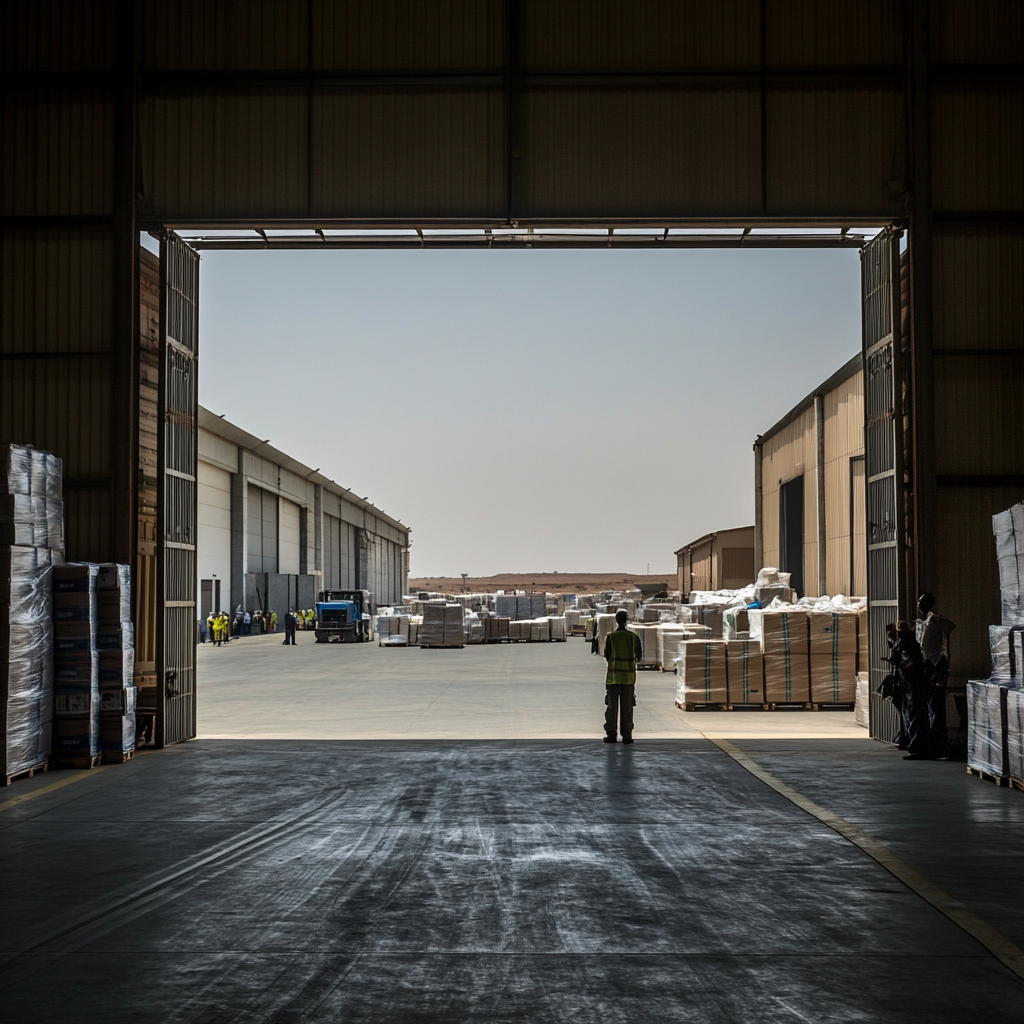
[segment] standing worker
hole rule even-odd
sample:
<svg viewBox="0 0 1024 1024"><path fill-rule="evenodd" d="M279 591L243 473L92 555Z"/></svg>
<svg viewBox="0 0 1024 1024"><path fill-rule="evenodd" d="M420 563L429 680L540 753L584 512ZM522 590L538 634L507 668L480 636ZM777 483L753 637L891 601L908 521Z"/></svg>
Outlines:
<svg viewBox="0 0 1024 1024"><path fill-rule="evenodd" d="M634 743L632 736L637 661L642 657L642 645L639 635L627 629L628 613L624 608L616 612L617 629L608 635L605 642L604 656L608 664L606 679L605 743L616 743L617 731L621 732L623 744Z"/></svg>
<svg viewBox="0 0 1024 1024"><path fill-rule="evenodd" d="M916 635L921 647L927 695L928 733L928 755L933 758L945 757L947 741L946 686L949 675L949 636L957 625L935 610L936 598L930 593L926 592L919 597L919 612L924 617L917 620Z"/></svg>
<svg viewBox="0 0 1024 1024"><path fill-rule="evenodd" d="M278 618L276 610L270 610L270 633L276 633L278 621Z"/></svg>
<svg viewBox="0 0 1024 1024"><path fill-rule="evenodd" d="M297 619L293 610L289 609L284 618L285 634L283 645L296 645L296 633Z"/></svg>

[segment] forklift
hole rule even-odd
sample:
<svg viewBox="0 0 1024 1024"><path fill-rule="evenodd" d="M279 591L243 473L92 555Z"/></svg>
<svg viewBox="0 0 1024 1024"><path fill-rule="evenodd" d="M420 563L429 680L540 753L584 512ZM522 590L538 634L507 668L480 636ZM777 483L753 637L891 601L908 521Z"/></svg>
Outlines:
<svg viewBox="0 0 1024 1024"><path fill-rule="evenodd" d="M374 639L376 606L373 594L366 590L330 590L319 592L316 604L316 616L315 639L316 643L328 643L334 640L341 642L368 642Z"/></svg>

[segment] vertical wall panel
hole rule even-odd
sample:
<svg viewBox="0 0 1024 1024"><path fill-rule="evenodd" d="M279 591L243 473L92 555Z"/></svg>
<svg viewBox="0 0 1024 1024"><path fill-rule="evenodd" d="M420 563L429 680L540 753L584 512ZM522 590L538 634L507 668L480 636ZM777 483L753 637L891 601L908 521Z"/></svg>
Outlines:
<svg viewBox="0 0 1024 1024"><path fill-rule="evenodd" d="M794 67L804 65L901 65L904 58L902 44L902 14L899 0L829 0L825 3L815 0L771 0L766 6L767 60L770 66Z"/></svg>

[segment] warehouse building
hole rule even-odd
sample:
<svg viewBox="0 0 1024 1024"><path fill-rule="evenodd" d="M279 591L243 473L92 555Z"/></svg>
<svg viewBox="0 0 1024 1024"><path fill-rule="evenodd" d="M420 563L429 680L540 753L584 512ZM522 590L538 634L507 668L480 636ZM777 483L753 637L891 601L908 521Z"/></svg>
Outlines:
<svg viewBox="0 0 1024 1024"><path fill-rule="evenodd" d="M863 359L859 352L755 441L755 562L791 573L791 586L802 596L845 594L859 597L867 594L866 570L864 411Z"/></svg>
<svg viewBox="0 0 1024 1024"><path fill-rule="evenodd" d="M756 572L754 540L754 526L712 532L687 544L675 552L677 563L678 588L684 599L692 591L704 591L724 589L738 589L754 582Z"/></svg>
<svg viewBox="0 0 1024 1024"><path fill-rule="evenodd" d="M381 606L399 603L408 581L409 528L358 496L234 424L200 406L198 439L197 600L202 618L212 609L276 609L281 616L288 607L311 608L320 589L367 589Z"/></svg>

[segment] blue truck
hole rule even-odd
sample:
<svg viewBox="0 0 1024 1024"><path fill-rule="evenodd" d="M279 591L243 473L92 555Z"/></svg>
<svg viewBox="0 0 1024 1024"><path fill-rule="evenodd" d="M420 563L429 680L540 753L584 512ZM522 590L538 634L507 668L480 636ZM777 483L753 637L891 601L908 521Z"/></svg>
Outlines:
<svg viewBox="0 0 1024 1024"><path fill-rule="evenodd" d="M342 642L370 642L374 637L374 626L375 604L373 594L365 590L331 590L319 592L316 606L315 640L318 644L335 640Z"/></svg>

